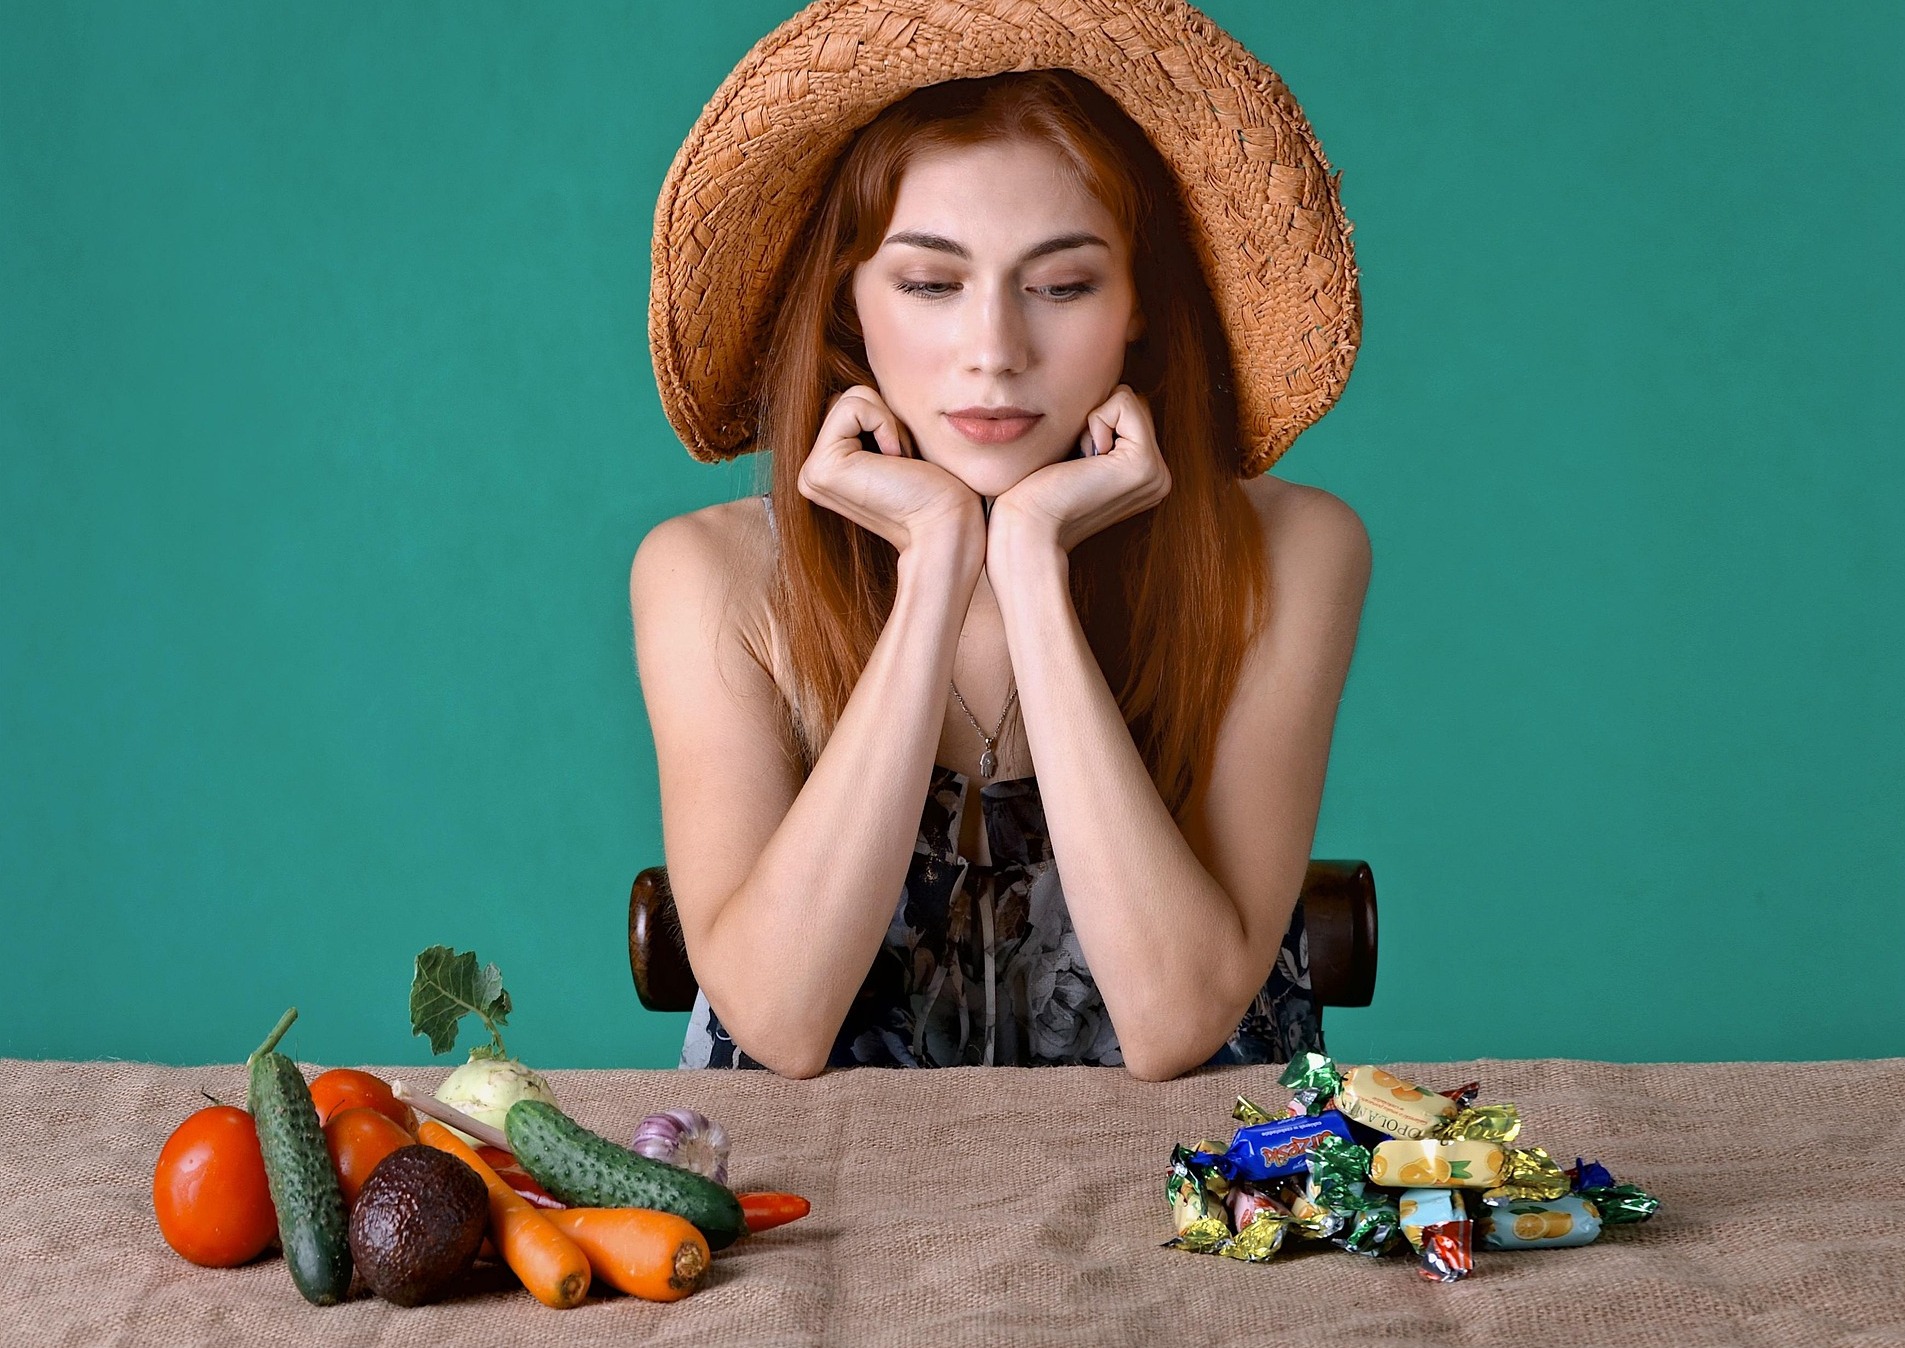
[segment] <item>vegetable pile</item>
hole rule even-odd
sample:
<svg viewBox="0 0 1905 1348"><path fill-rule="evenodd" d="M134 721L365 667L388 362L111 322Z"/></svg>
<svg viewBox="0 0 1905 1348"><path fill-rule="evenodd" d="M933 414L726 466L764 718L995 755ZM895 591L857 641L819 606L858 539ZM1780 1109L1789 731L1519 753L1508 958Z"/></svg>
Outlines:
<svg viewBox="0 0 1905 1348"><path fill-rule="evenodd" d="M640 1121L627 1148L589 1131L562 1111L547 1081L508 1054L500 1034L512 1008L496 965L478 966L475 954L435 945L417 957L410 999L413 1031L440 1053L453 1049L462 1017L475 1014L489 1035L429 1098L359 1069L333 1068L309 1082L278 1046L298 1016L292 1007L250 1058L247 1109L217 1103L186 1118L162 1147L154 1173L153 1204L163 1238L182 1258L207 1268L240 1266L279 1246L295 1288L312 1305L332 1305L349 1298L356 1282L395 1305L416 1306L451 1296L475 1262L504 1263L535 1299L555 1309L573 1308L604 1287L651 1301L677 1301L701 1287L715 1250L807 1214L810 1204L792 1193L736 1193L727 1185L728 1139L722 1127L689 1108L669 1108Z"/></svg>

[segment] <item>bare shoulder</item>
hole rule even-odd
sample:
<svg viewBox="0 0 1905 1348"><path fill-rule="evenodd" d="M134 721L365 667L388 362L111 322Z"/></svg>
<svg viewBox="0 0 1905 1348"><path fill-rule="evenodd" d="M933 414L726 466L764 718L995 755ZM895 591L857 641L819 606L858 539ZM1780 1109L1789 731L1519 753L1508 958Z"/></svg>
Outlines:
<svg viewBox="0 0 1905 1348"><path fill-rule="evenodd" d="M665 594L694 594L715 600L723 610L754 612L765 595L773 558L763 505L758 496L735 501L717 503L662 520L650 529L638 546L631 568L631 602L636 608L661 600Z"/></svg>
<svg viewBox="0 0 1905 1348"><path fill-rule="evenodd" d="M1367 527L1353 508L1340 498L1323 489L1263 474L1244 482L1245 492L1255 506L1267 540L1267 561L1274 574L1294 565L1307 572L1318 566L1338 574L1345 583L1366 585L1371 568L1371 548Z"/></svg>
<svg viewBox="0 0 1905 1348"><path fill-rule="evenodd" d="M772 577L773 547L762 502L758 496L710 505L659 521L643 538L631 563L630 598L638 647L648 632L651 650L665 650L692 636L729 652L743 653L772 679L774 644L768 598Z"/></svg>
<svg viewBox="0 0 1905 1348"><path fill-rule="evenodd" d="M756 570L770 558L763 504L757 496L736 501L720 502L662 520L649 530L638 547L632 570L635 577L657 580L684 567L715 573L742 573Z"/></svg>

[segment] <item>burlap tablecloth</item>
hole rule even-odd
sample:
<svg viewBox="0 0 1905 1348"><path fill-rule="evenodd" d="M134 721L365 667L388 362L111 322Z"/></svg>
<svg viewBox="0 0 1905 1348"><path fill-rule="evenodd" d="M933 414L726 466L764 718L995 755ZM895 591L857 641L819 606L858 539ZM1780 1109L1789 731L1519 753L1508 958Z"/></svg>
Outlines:
<svg viewBox="0 0 1905 1348"><path fill-rule="evenodd" d="M1409 1257L1369 1260L1317 1245L1261 1266L1158 1248L1171 1229L1161 1178L1172 1142L1229 1136L1235 1094L1281 1103L1275 1068L1227 1068L1153 1085L1112 1069L856 1070L798 1083L755 1072L555 1071L548 1074L563 1103L586 1124L618 1139L653 1107L697 1106L728 1126L737 1187L794 1190L813 1200L812 1216L723 1252L705 1288L681 1303L657 1305L611 1295L564 1313L543 1308L498 1270L480 1272L462 1299L405 1311L365 1294L323 1310L301 1301L276 1255L235 1271L194 1268L161 1241L149 1191L156 1154L175 1124L213 1095L242 1103L242 1068L0 1060L0 1343L29 1345L390 1344L394 1348L635 1343L710 1348L728 1344L1133 1345L1178 1348L1269 1342L1470 1344L1905 1344L1905 1061L1620 1065L1560 1059L1391 1065L1433 1087L1480 1078L1486 1097L1521 1105L1525 1138L1569 1163L1580 1154L1659 1194L1662 1213L1581 1249L1479 1254L1470 1280L1447 1286L1422 1281ZM375 1069L434 1089L445 1069Z"/></svg>

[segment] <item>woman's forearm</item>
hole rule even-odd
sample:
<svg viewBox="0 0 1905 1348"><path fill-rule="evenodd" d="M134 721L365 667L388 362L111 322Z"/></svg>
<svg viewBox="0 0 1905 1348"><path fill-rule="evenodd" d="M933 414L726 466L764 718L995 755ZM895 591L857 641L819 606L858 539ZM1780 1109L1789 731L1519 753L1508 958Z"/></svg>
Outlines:
<svg viewBox="0 0 1905 1348"><path fill-rule="evenodd" d="M1037 768L1047 827L1074 928L1117 1034L1127 1068L1135 1075L1161 1080L1198 1064L1217 1048L1200 1010L1213 998L1212 953L1243 945L1238 909L1190 847L1155 787L1071 604L1066 553L1035 529L1019 533L996 521L988 564L1001 607L1031 754Z"/></svg>
<svg viewBox="0 0 1905 1348"><path fill-rule="evenodd" d="M726 1029L749 1055L782 1075L809 1076L823 1069L835 1038L886 934L906 877L942 728L945 698L958 641L984 557L983 537L949 535L922 543L900 555L896 602L839 722L799 793L738 890L725 902L697 952L697 975Z"/></svg>

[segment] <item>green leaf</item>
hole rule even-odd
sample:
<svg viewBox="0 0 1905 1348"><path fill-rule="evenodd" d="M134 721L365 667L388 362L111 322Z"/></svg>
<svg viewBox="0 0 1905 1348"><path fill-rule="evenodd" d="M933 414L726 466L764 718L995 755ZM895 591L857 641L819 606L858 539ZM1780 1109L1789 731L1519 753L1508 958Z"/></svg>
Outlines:
<svg viewBox="0 0 1905 1348"><path fill-rule="evenodd" d="M480 1017L491 1034L492 1044L474 1049L471 1057L507 1057L499 1031L512 1007L496 964L479 967L474 951L458 953L438 944L417 955L409 1003L414 1035L428 1036L433 1053L441 1054L454 1048L462 1016L473 1013Z"/></svg>

